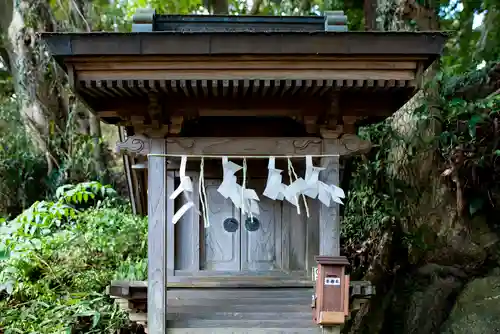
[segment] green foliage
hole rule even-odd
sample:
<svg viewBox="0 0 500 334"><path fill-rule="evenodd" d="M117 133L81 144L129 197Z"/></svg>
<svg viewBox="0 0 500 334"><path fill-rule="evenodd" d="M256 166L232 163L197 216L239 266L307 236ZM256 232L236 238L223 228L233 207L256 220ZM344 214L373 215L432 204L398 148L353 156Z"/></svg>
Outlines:
<svg viewBox="0 0 500 334"><path fill-rule="evenodd" d="M45 194L45 178L47 171L46 161L43 155L35 150L27 134L24 130L24 125L17 110L18 102L16 98L12 96L2 96L0 91L0 215L17 214L36 200L42 198ZM12 85L9 81L6 85Z"/></svg>
<svg viewBox="0 0 500 334"><path fill-rule="evenodd" d="M61 202L66 203L78 208L81 208L95 205L99 202L107 198L115 198L117 195L116 191L109 185L104 186L100 183L96 181L91 182L86 182L75 185L66 185L59 187L56 191L56 198Z"/></svg>
<svg viewBox="0 0 500 334"><path fill-rule="evenodd" d="M147 271L146 220L132 215L129 208L124 206L111 208L105 206L78 211L73 206L85 202L84 195L88 195L89 201L100 196L104 203L116 196L111 188L95 183L87 183L58 189L58 202L38 202L12 221L4 222L0 231L2 243L0 254L0 282L3 293L0 303L0 327L6 333L112 333L126 324L126 318L103 292L110 280L127 278L133 276L138 279L144 279ZM72 199L76 193L76 202Z"/></svg>
<svg viewBox="0 0 500 334"><path fill-rule="evenodd" d="M447 177L450 187L457 193L463 194L463 204L464 210L468 208L468 214L473 215L488 207L492 209L497 207L500 203L500 178L498 178L500 167L497 161L500 155L499 137L500 107L500 95L492 95L485 98L469 101L456 97L442 102L439 118L443 128L439 136L439 151L445 162L445 169L442 176Z"/></svg>

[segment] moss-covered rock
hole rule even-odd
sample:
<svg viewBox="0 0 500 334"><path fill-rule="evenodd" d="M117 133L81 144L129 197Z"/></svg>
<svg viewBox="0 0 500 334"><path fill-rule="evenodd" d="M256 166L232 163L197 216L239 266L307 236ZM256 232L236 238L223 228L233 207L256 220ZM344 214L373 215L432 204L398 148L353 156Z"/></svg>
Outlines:
<svg viewBox="0 0 500 334"><path fill-rule="evenodd" d="M459 296L455 305L448 319L442 328L441 334L487 334L500 333L500 277L499 273L494 273L493 275L482 278L475 279L468 284Z"/></svg>

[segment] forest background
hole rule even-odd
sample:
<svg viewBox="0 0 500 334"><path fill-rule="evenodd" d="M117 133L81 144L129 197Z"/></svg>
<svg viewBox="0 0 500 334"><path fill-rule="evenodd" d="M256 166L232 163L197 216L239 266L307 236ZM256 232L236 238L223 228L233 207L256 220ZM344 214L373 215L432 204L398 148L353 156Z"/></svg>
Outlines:
<svg viewBox="0 0 500 334"><path fill-rule="evenodd" d="M137 8L152 7L159 13L188 13L256 15L319 15L325 10L343 10L348 18L349 30L411 31L442 30L451 32L442 59L428 70L420 93L393 117L381 123L358 129L360 135L373 141L374 149L367 155L347 162L344 188L349 190L342 225L342 248L353 264L353 279L370 279L377 288L377 295L354 314L344 329L344 333L468 333L495 333L500 327L500 252L498 210L500 202L500 128L500 0L253 0L91 0L5 0L0 3L0 213L1 219L0 262L0 333L113 333L118 329L140 333L141 329L127 323L126 318L103 292L111 279L145 280L147 271L146 220L131 213L127 197L122 161L111 149L118 138L118 129L99 122L69 90L66 76L50 57L36 35L40 32L83 31L130 31L132 15Z"/></svg>

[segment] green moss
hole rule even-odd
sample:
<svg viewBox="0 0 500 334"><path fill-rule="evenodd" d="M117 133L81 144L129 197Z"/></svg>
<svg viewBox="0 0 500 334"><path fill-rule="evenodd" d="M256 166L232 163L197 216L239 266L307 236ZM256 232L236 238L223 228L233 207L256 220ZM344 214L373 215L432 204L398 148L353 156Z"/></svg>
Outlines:
<svg viewBox="0 0 500 334"><path fill-rule="evenodd" d="M443 327L442 334L481 334L498 333L500 329L500 319L499 315L500 309L500 276L490 276L488 277L476 279L469 283L459 297L447 321Z"/></svg>

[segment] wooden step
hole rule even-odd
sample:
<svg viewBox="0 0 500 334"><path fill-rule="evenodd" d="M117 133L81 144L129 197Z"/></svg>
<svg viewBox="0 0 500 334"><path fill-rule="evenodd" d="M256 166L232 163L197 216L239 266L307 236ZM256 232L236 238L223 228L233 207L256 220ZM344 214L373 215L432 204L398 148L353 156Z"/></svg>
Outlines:
<svg viewBox="0 0 500 334"><path fill-rule="evenodd" d="M255 289L256 288L248 289L235 288L217 289L204 289L183 288L179 289L169 289L167 292L167 298L172 299L185 298L198 299L202 298L209 299L238 298L281 298L286 297L291 298L308 296L309 298L314 292L312 288L277 288L273 289L269 288Z"/></svg>
<svg viewBox="0 0 500 334"><path fill-rule="evenodd" d="M318 327L313 328L256 328L252 329L236 328L170 328L167 330L168 334L321 334L322 330Z"/></svg>
<svg viewBox="0 0 500 334"><path fill-rule="evenodd" d="M226 320L243 320L247 321L260 320L270 320L281 319L284 321L296 320L305 321L311 321L312 317L312 312L263 312L259 309L256 309L255 312L211 312L194 314L192 313L168 313L167 320L172 321L181 321L193 319L200 320L225 321Z"/></svg>
<svg viewBox="0 0 500 334"><path fill-rule="evenodd" d="M313 322L312 318L308 319L288 319L260 320L248 320L244 319L240 320L209 320L192 318L187 320L179 321L174 321L168 322L168 328L299 328L309 328L318 327Z"/></svg>
<svg viewBox="0 0 500 334"><path fill-rule="evenodd" d="M168 302L168 314L167 314L169 333L185 333L305 333L318 333L318 326L313 322L311 306L312 295L313 291L309 288L260 288L237 289L231 288L215 289L176 289L168 290L167 296Z"/></svg>

